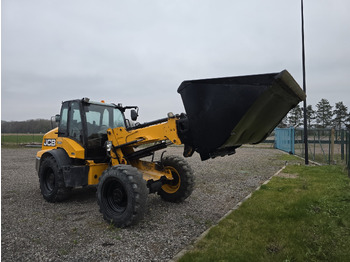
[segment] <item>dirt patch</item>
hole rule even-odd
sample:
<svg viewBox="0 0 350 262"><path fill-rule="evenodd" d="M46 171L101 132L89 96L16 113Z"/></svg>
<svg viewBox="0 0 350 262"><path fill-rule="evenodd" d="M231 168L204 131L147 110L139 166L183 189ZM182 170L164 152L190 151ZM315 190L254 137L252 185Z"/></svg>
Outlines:
<svg viewBox="0 0 350 262"><path fill-rule="evenodd" d="M285 178L295 179L298 178L298 174L290 174L281 172L275 176Z"/></svg>

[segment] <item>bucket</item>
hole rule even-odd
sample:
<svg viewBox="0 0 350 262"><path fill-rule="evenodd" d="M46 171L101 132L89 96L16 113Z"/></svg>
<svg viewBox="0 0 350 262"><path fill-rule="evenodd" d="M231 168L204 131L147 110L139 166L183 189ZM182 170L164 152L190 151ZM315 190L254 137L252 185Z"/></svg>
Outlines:
<svg viewBox="0 0 350 262"><path fill-rule="evenodd" d="M188 139L186 145L191 147L200 154L202 161L211 157L221 156L234 153L236 148L244 144L256 144L265 140L287 113L301 101L305 99L305 94L300 87L286 69L279 73L253 75L195 80L190 80L182 82L178 89L184 105L188 120L189 130Z"/></svg>

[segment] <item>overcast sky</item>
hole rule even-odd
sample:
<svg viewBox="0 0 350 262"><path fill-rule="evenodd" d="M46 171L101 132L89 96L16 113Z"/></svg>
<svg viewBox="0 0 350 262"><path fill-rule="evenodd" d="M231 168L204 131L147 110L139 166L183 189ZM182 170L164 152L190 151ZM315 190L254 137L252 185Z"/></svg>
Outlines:
<svg viewBox="0 0 350 262"><path fill-rule="evenodd" d="M165 117L168 112L184 113L181 97L176 91L182 80L278 72L286 68L302 86L300 0L247 0L243 1L223 0L150 0L146 1L84 0L2 0L1 39L2 46L1 113L2 120L24 120L40 118L48 119L59 112L62 101L85 97L94 100L140 106L140 121L149 121ZM350 0L304 0L307 80L307 102L314 106L324 97L333 105L341 100L350 108Z"/></svg>

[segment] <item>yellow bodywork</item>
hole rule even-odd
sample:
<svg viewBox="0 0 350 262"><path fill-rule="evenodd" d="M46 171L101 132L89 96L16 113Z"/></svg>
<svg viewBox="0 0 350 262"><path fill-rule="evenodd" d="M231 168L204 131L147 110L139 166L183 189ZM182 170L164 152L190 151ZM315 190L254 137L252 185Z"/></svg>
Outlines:
<svg viewBox="0 0 350 262"><path fill-rule="evenodd" d="M176 118L169 118L167 122L134 130L130 132L123 127L112 129L108 129L108 138L112 141L114 146L122 145L132 141L144 139L144 140L137 143L136 146L147 144L164 140L170 140L174 144L180 145L181 141L177 134L176 123Z"/></svg>
<svg viewBox="0 0 350 262"><path fill-rule="evenodd" d="M44 135L42 143L42 150L37 153L37 157L41 158L42 154L48 151L53 149L62 148L66 151L70 158L84 159L85 157L85 151L83 147L78 143L72 139L65 137L58 137L58 128L55 128Z"/></svg>
<svg viewBox="0 0 350 262"><path fill-rule="evenodd" d="M59 147L63 148L66 151L70 158L83 159L85 158L85 150L80 144L73 140L69 138L63 137L58 137L57 139L57 143Z"/></svg>
<svg viewBox="0 0 350 262"><path fill-rule="evenodd" d="M169 180L173 179L171 171L167 167L162 170L156 169L156 163L139 160L128 161L123 154L129 154L134 152L134 147L166 140L171 142L171 143L180 145L181 141L177 134L176 123L176 118L169 118L167 122L162 123L134 130L128 131L123 127L116 128L107 130L108 139L116 149L110 153L111 155L111 163L96 163L92 160L85 160L85 164L89 166L88 181L88 185L95 185L99 183L99 178L108 167L121 164L126 164L131 165L137 168L143 173L143 177L146 181L151 180L157 181L158 180L165 176ZM37 159L40 159L44 153L54 149L60 148L64 149L70 158L75 159L85 159L85 151L84 147L72 139L67 137L58 137L58 127L43 135L42 150L37 153ZM139 141L130 145L122 146L133 141Z"/></svg>
<svg viewBox="0 0 350 262"><path fill-rule="evenodd" d="M157 170L154 163L140 160L135 160L128 162L124 155L124 152L129 154L134 151L134 147L166 140L172 141L171 143L180 145L182 143L177 134L176 123L176 118L169 118L167 122L142 128L131 131L127 131L124 127L120 127L113 129L107 129L108 138L116 148L115 153L111 151L112 161L112 165L129 164L139 169L143 174L144 179L147 181L152 179L155 181L164 176L169 180L173 179L171 172L169 169ZM123 146L123 145L135 141L139 141L129 146Z"/></svg>
<svg viewBox="0 0 350 262"><path fill-rule="evenodd" d="M88 185L94 185L98 184L99 180L99 178L102 174L108 167L108 164L106 163L94 163L94 161L90 160L86 160L87 164L89 167L88 181Z"/></svg>

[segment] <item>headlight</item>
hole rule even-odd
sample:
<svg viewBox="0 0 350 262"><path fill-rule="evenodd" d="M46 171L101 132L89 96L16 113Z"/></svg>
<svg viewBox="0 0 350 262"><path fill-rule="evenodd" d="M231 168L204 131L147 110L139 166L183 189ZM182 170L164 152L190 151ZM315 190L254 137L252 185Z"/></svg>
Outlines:
<svg viewBox="0 0 350 262"><path fill-rule="evenodd" d="M105 143L107 152L110 152L113 146L112 143L112 141L106 141L106 145Z"/></svg>

